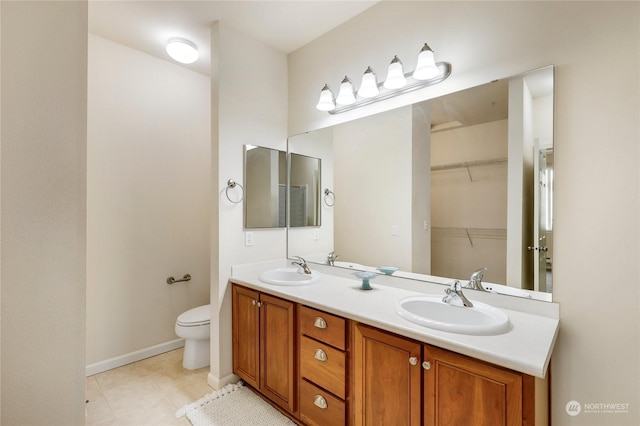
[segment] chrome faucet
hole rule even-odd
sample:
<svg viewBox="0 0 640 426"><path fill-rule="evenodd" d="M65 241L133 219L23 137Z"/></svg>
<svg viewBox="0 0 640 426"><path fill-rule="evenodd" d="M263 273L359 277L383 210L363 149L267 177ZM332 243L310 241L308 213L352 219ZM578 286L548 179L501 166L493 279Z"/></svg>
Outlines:
<svg viewBox="0 0 640 426"><path fill-rule="evenodd" d="M486 267L477 270L472 273L469 282L463 287L466 288L473 289L483 291L488 291L483 287L482 283L483 275L487 269Z"/></svg>
<svg viewBox="0 0 640 426"><path fill-rule="evenodd" d="M310 269L307 264L306 260L303 258L299 256L295 256L293 257L297 260L292 262L292 265L296 265L306 274L310 274L312 273Z"/></svg>
<svg viewBox="0 0 640 426"><path fill-rule="evenodd" d="M468 300L464 295L462 291L462 287L460 281L456 280L452 282L450 288L445 289L445 295L442 300L445 303L456 306L473 307L473 303Z"/></svg>
<svg viewBox="0 0 640 426"><path fill-rule="evenodd" d="M327 264L330 266L334 266L335 261L337 260L339 256L334 253L336 252L333 251L329 253L327 257Z"/></svg>

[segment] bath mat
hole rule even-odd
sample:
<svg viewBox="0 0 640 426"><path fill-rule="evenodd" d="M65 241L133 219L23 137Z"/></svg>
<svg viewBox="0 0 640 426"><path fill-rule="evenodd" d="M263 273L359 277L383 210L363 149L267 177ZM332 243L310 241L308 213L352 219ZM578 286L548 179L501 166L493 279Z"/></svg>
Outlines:
<svg viewBox="0 0 640 426"><path fill-rule="evenodd" d="M252 426L263 425L267 426L296 425L292 421L245 386L242 381L237 384L230 384L219 390L207 395L199 400L182 408L176 412L176 417L184 416L195 426Z"/></svg>

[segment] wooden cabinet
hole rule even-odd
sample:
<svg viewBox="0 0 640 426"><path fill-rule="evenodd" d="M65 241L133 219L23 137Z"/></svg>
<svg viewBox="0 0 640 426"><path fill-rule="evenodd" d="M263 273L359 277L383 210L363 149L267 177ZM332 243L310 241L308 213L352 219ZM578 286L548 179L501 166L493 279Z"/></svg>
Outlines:
<svg viewBox="0 0 640 426"><path fill-rule="evenodd" d="M352 329L353 339L353 421L355 425L421 425L421 372L420 361L422 345L417 342L361 324L353 323Z"/></svg>
<svg viewBox="0 0 640 426"><path fill-rule="evenodd" d="M500 426L533 425L533 391L534 382L532 377L448 351L423 344L424 404L424 426L462 425L487 426Z"/></svg>
<svg viewBox="0 0 640 426"><path fill-rule="evenodd" d="M233 366L235 374L304 424L324 426L354 425L497 426L534 426L536 418L536 391L545 392L535 386L548 386L548 382L537 384L533 377L333 315L233 284ZM543 414L538 420L542 425L545 421Z"/></svg>
<svg viewBox="0 0 640 426"><path fill-rule="evenodd" d="M533 377L493 365L360 324L354 324L353 363L354 425L392 424L398 425L453 426L515 426L534 424L534 381Z"/></svg>
<svg viewBox="0 0 640 426"><path fill-rule="evenodd" d="M248 384L259 390L272 401L290 413L295 414L297 409L296 340L296 304L291 302L233 284L232 290L233 364L233 371Z"/></svg>
<svg viewBox="0 0 640 426"><path fill-rule="evenodd" d="M343 318L300 305L299 309L300 357L300 418L305 424L323 426L328 425L337 426L346 424L347 374L347 367L348 351L346 327L347 321Z"/></svg>

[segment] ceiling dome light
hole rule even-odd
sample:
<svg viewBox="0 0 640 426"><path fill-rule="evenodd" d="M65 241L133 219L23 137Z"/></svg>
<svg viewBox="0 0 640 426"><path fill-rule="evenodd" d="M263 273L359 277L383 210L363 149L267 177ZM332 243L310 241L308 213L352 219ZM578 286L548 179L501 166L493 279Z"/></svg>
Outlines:
<svg viewBox="0 0 640 426"><path fill-rule="evenodd" d="M416 69L413 74L413 78L417 80L427 80L435 77L439 75L440 73L436 65L433 52L426 42L424 46L420 52L418 58Z"/></svg>
<svg viewBox="0 0 640 426"><path fill-rule="evenodd" d="M333 93L328 85L329 84L325 84L321 92L319 100L316 106L317 109L321 111L332 111L336 107Z"/></svg>
<svg viewBox="0 0 640 426"><path fill-rule="evenodd" d="M404 75L403 65L397 56L394 56L389 66L388 71L387 77L384 83L384 87L388 89L398 89L403 87L408 83Z"/></svg>
<svg viewBox="0 0 640 426"><path fill-rule="evenodd" d="M351 80L346 76L341 83L338 96L336 99L336 103L340 105L349 105L354 103L356 99L355 97L354 88Z"/></svg>
<svg viewBox="0 0 640 426"><path fill-rule="evenodd" d="M181 38L176 37L169 39L166 48L166 50L170 57L179 62L185 64L190 64L194 62L198 59L198 55L197 46L192 42L188 40Z"/></svg>
<svg viewBox="0 0 640 426"><path fill-rule="evenodd" d="M370 66L365 70L364 76L363 74L361 85L357 93L359 97L365 98L369 98L377 96L379 92L377 77L375 73Z"/></svg>

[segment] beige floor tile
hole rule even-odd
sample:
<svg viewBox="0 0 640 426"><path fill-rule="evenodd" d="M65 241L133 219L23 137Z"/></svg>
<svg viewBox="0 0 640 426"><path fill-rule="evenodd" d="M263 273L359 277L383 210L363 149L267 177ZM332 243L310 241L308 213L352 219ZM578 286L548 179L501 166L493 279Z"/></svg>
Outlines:
<svg viewBox="0 0 640 426"><path fill-rule="evenodd" d="M189 426L190 422L185 417L175 418L175 412L184 405L194 402L214 390L207 385L208 367L197 370L187 370L182 367L183 349L173 351L92 376L86 379L87 411L86 424L92 426L108 426L112 425L123 426L144 426L148 425L161 426Z"/></svg>

